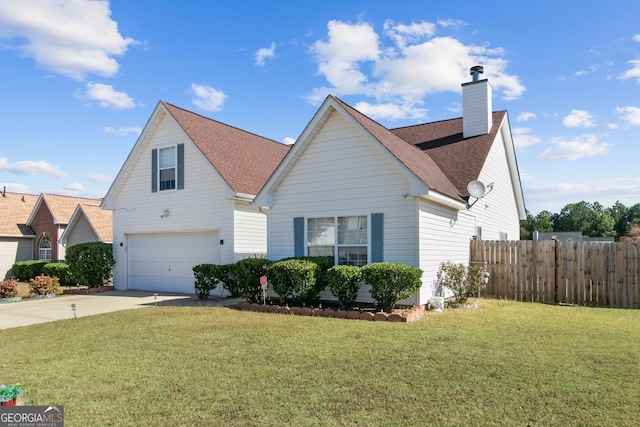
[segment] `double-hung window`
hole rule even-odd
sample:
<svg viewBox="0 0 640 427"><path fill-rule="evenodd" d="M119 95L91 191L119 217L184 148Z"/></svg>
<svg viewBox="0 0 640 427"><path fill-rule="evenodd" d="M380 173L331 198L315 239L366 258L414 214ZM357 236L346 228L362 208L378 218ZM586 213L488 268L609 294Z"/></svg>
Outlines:
<svg viewBox="0 0 640 427"><path fill-rule="evenodd" d="M366 215L359 216L324 217L307 219L307 251L309 256L318 256L331 258L335 264L344 265L354 265L361 266L367 264L368 260L368 219Z"/></svg>
<svg viewBox="0 0 640 427"><path fill-rule="evenodd" d="M176 188L176 151L175 147L159 148L159 187L160 191L167 190L171 190Z"/></svg>
<svg viewBox="0 0 640 427"><path fill-rule="evenodd" d="M173 190L181 190L185 188L184 185L184 143L173 146L162 148L153 148L151 154L151 191L154 193L158 191Z"/></svg>

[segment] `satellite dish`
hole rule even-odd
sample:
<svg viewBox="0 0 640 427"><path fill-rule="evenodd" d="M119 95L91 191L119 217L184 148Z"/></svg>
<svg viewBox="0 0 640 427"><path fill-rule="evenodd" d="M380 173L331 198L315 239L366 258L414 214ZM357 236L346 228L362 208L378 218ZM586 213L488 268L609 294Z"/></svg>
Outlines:
<svg viewBox="0 0 640 427"><path fill-rule="evenodd" d="M470 195L473 197L477 199L481 198L485 195L486 189L484 184L480 181L476 180L471 180L467 185L467 189Z"/></svg>

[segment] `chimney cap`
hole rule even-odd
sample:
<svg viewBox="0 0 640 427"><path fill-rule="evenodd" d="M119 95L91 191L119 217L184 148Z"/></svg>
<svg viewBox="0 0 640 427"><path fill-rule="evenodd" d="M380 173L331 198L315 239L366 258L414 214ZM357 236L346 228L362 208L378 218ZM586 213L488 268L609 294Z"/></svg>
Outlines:
<svg viewBox="0 0 640 427"><path fill-rule="evenodd" d="M473 77L473 81L477 81L479 80L481 73L482 75L484 71L484 67L479 65L478 65L471 67L470 72L470 73Z"/></svg>

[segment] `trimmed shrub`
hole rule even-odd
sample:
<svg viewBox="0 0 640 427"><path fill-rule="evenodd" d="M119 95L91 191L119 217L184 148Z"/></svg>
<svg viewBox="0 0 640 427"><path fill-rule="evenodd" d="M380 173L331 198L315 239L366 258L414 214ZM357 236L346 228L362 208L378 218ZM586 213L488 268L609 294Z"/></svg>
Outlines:
<svg viewBox="0 0 640 427"><path fill-rule="evenodd" d="M338 265L330 268L327 272L328 285L332 293L338 300L341 309L346 310L351 310L355 304L362 281L362 274L359 266L345 265Z"/></svg>
<svg viewBox="0 0 640 427"><path fill-rule="evenodd" d="M11 280L0 281L0 298L4 299L5 298L12 298L17 296L18 290L17 288L18 284L16 280L11 279Z"/></svg>
<svg viewBox="0 0 640 427"><path fill-rule="evenodd" d="M274 291L279 295L281 303L285 303L289 298L295 297L295 302L306 305L316 292L315 288L316 282L315 272L318 268L317 263L304 259L285 259L270 264L267 268L267 275Z"/></svg>
<svg viewBox="0 0 640 427"><path fill-rule="evenodd" d="M422 272L419 268L397 263L385 262L368 264L361 267L361 272L365 283L369 284L371 288L371 295L377 310L391 313L395 306L398 300L404 299L409 297L415 293L421 288L422 284L421 280Z"/></svg>
<svg viewBox="0 0 640 427"><path fill-rule="evenodd" d="M68 264L64 263L49 263L44 266L43 271L44 275L52 277L58 277L60 281L60 284L67 285L74 284L70 276Z"/></svg>
<svg viewBox="0 0 640 427"><path fill-rule="evenodd" d="M304 303L305 305L314 306L318 305L320 298L320 293L329 286L327 273L329 269L334 266L333 259L326 257L302 256L304 257L292 257L281 260L300 260L313 262L317 267L314 274L315 276L315 283L313 287L299 295L296 295L294 299L300 304Z"/></svg>
<svg viewBox="0 0 640 427"><path fill-rule="evenodd" d="M85 285L89 287L99 287L107 284L111 278L114 264L112 245L100 242L91 242L74 245L68 248L66 252L66 261L69 266L69 272L74 281L81 285Z"/></svg>
<svg viewBox="0 0 640 427"><path fill-rule="evenodd" d="M479 286L483 286L483 269L476 267L466 267L462 264L456 264L449 262L441 263L440 269L437 274L439 282L453 293L453 299L455 303L464 303L477 292Z"/></svg>
<svg viewBox="0 0 640 427"><path fill-rule="evenodd" d="M34 278L30 279L30 293L37 295L56 294L60 293L59 283L59 279L56 277L51 277L42 275Z"/></svg>
<svg viewBox="0 0 640 427"><path fill-rule="evenodd" d="M211 291L215 289L218 285L223 283L225 276L225 266L210 264L203 264L192 267L195 278L195 292L198 298L202 300L207 299Z"/></svg>
<svg viewBox="0 0 640 427"><path fill-rule="evenodd" d="M234 283L237 287L236 291L239 296L251 302L262 302L262 297L263 293L260 284L260 277L266 275L268 267L273 262L265 258L255 257L240 260L234 264L233 272L235 279Z"/></svg>
<svg viewBox="0 0 640 427"><path fill-rule="evenodd" d="M44 266L50 263L50 261L36 260L31 260L27 261L23 261L17 262L12 265L12 269L13 275L18 281L27 282L31 279L44 274Z"/></svg>

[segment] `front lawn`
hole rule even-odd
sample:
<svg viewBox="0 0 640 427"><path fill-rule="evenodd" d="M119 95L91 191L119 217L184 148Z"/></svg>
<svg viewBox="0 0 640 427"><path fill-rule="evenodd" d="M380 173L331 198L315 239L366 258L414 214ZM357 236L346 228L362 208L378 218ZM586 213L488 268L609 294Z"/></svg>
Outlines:
<svg viewBox="0 0 640 427"><path fill-rule="evenodd" d="M479 299L479 310L447 310L443 313L428 313L423 320L411 323L371 322L242 312L221 308L153 307L0 331L0 383L22 382L27 391L23 400L25 405L64 405L66 426L193 426L200 425L277 426L281 425L350 426L455 426L572 426L635 425L640 418L640 310L576 308Z"/></svg>

